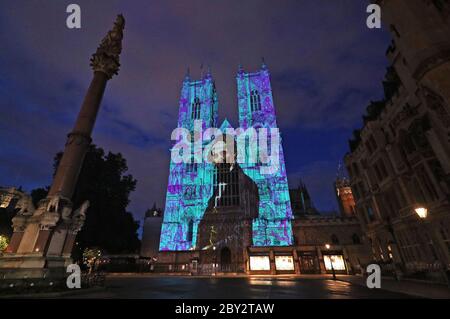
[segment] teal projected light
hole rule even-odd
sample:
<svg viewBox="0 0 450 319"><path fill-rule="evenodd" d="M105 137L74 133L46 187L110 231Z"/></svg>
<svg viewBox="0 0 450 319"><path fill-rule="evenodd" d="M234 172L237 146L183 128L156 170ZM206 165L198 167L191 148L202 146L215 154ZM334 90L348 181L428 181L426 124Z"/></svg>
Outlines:
<svg viewBox="0 0 450 319"><path fill-rule="evenodd" d="M198 226L207 207L209 199L213 196L213 183L214 165L206 161L186 163L177 163L171 158L166 204L160 239L160 251L183 251L197 249L201 249L196 242ZM253 222L253 246L287 246L292 245L292 232L291 223L292 215L283 152L281 142L276 144L278 159L277 169L269 174L264 173L265 164L258 161L252 163L249 159L249 153L245 153L245 161L239 164L244 172L248 176L257 184L259 195L259 216ZM255 73L245 73L241 68L237 75L239 118L240 129L246 130L250 128L261 129L277 129L269 72L263 63L262 69ZM189 74L185 78L181 92L178 124L178 128L183 128L189 131L193 137L195 123L201 122L201 129L217 128L218 102L214 82L209 72L201 81L191 81ZM220 129L224 130L231 127L226 120ZM210 141L202 141L201 148L202 152Z"/></svg>

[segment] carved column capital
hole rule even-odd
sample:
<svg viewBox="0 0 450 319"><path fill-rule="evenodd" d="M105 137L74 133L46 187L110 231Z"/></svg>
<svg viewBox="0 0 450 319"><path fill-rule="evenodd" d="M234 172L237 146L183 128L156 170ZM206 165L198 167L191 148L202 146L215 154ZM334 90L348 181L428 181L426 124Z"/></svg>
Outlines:
<svg viewBox="0 0 450 319"><path fill-rule="evenodd" d="M118 15L114 24L113 29L108 32L108 33L102 41L96 52L92 56L90 65L95 72L101 72L107 75L108 79L111 79L113 75L117 75L120 67L119 57L122 49L123 30L125 25L125 20L122 15Z"/></svg>

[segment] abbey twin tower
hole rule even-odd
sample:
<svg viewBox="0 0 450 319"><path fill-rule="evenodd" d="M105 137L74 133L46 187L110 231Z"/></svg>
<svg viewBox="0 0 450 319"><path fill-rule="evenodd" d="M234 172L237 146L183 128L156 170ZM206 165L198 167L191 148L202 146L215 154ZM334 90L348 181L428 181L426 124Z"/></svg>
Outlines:
<svg viewBox="0 0 450 319"><path fill-rule="evenodd" d="M249 74L240 67L236 77L239 115L239 128L232 128L227 120L218 126L218 110L219 104L214 80L209 71L199 80L192 80L187 73L182 85L177 129L187 132L185 137L188 147L181 152L188 160L182 161L174 159L175 142L172 152L163 223L161 228L159 264L169 267L193 267L193 273L200 267L213 269L219 267L223 270L248 271L251 267L265 269L264 261L256 256L250 261L249 248L262 250L271 247L287 248L293 244L292 227L291 222L293 217L291 207L281 139L278 132L269 71L264 63L259 71ZM219 140L224 144L221 161L209 160L202 154L212 154ZM180 141L180 136L172 134L172 139Z"/></svg>

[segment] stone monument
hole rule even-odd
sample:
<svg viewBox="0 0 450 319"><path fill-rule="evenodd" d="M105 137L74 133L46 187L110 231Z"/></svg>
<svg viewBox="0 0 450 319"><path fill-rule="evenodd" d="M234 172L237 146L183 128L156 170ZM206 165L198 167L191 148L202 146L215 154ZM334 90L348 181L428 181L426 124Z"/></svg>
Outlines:
<svg viewBox="0 0 450 319"><path fill-rule="evenodd" d="M66 277L66 266L72 263L71 254L77 233L83 226L89 204L88 200L75 210L72 204L71 200L86 153L91 142L91 135L106 85L107 81L117 74L120 66L119 59L122 48L123 29L126 24L123 15L118 15L113 28L105 37L91 59L90 64L94 72L92 80L85 97L73 130L69 133L62 158L58 167L51 187L47 197L39 202L35 209L30 197L23 197L16 215L13 219L13 233L10 243L0 261L0 279L26 279L62 278Z"/></svg>

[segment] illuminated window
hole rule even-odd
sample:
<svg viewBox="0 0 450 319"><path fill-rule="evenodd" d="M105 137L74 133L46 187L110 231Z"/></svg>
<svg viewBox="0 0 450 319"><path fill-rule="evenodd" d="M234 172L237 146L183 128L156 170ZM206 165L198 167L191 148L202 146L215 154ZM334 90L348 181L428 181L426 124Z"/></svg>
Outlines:
<svg viewBox="0 0 450 319"><path fill-rule="evenodd" d="M324 261L326 270L332 270L332 269L340 271L341 270L346 270L346 269L343 257L342 255L324 255Z"/></svg>
<svg viewBox="0 0 450 319"><path fill-rule="evenodd" d="M196 97L195 96L194 101L192 104L192 111L191 118L195 120L196 119L200 119L200 113L201 105L200 101L198 97Z"/></svg>
<svg viewBox="0 0 450 319"><path fill-rule="evenodd" d="M275 256L275 265L277 270L294 270L293 256Z"/></svg>
<svg viewBox="0 0 450 319"><path fill-rule="evenodd" d="M239 186L238 173L236 168L233 168L231 164L227 163L220 163L215 166L214 183L214 189L217 190L217 197L220 193L220 197L218 197L217 205L218 207L225 206L238 206L240 202L239 195Z"/></svg>
<svg viewBox="0 0 450 319"><path fill-rule="evenodd" d="M256 90L252 90L250 96L251 112L253 112L261 110L261 102L259 92Z"/></svg>
<svg viewBox="0 0 450 319"><path fill-rule="evenodd" d="M269 256L250 256L250 270L262 270L266 271L270 270L270 263Z"/></svg>
<svg viewBox="0 0 450 319"><path fill-rule="evenodd" d="M0 208L7 208L10 204L13 197L11 194L2 194L0 198Z"/></svg>
<svg viewBox="0 0 450 319"><path fill-rule="evenodd" d="M186 172L189 173L197 172L198 167L197 164L198 163L190 163L186 164Z"/></svg>
<svg viewBox="0 0 450 319"><path fill-rule="evenodd" d="M388 255L391 260L393 259L392 249L391 245L388 245L387 247L388 251Z"/></svg>

